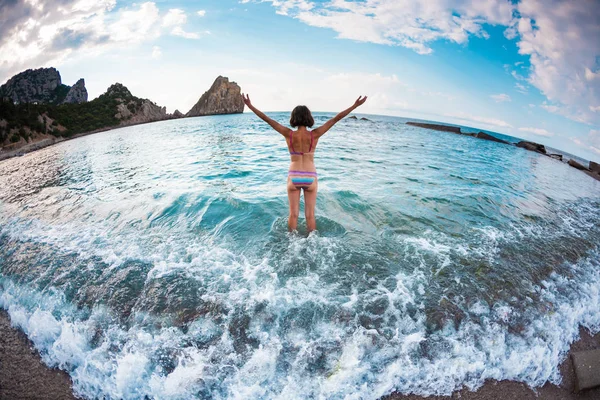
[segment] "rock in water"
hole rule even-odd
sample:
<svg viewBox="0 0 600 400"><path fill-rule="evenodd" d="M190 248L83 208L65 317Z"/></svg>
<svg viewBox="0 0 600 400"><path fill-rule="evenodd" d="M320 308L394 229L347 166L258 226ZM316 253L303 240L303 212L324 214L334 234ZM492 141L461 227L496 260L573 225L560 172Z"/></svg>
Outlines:
<svg viewBox="0 0 600 400"><path fill-rule="evenodd" d="M215 81L209 90L202 95L199 100L185 116L187 117L196 116L243 113L244 105L240 86L233 82L229 82L229 78L225 77L219 76Z"/></svg>
<svg viewBox="0 0 600 400"><path fill-rule="evenodd" d="M179 111L177 108L173 113L173 118L180 118L184 117L184 114Z"/></svg>
<svg viewBox="0 0 600 400"><path fill-rule="evenodd" d="M599 173L600 173L600 164L596 163L592 161L590 161L589 164L589 169L594 172Z"/></svg>
<svg viewBox="0 0 600 400"><path fill-rule="evenodd" d="M480 132L475 135L475 137L486 140L502 143L506 144L510 144L509 142L502 140L493 136L480 131Z"/></svg>
<svg viewBox="0 0 600 400"><path fill-rule="evenodd" d="M85 87L85 82L83 78L81 78L71 87L64 100L63 103L82 103L87 102L88 96L87 91Z"/></svg>
<svg viewBox="0 0 600 400"><path fill-rule="evenodd" d="M0 86L0 97L11 99L15 103L48 103L60 101L60 87L69 88L62 84L59 72L54 68L41 68L36 70L29 69L14 76L7 81L4 85Z"/></svg>
<svg viewBox="0 0 600 400"><path fill-rule="evenodd" d="M406 122L407 126L408 125L434 130L449 132L460 134L462 133L460 127L437 124L433 124L416 122Z"/></svg>
<svg viewBox="0 0 600 400"><path fill-rule="evenodd" d="M548 154L548 156L554 159L561 161L563 161L563 155L559 154Z"/></svg>
<svg viewBox="0 0 600 400"><path fill-rule="evenodd" d="M572 159L570 159L567 164L577 169L585 171L588 171L588 168L576 161Z"/></svg>
<svg viewBox="0 0 600 400"><path fill-rule="evenodd" d="M521 141L516 144L517 147L525 148L527 150L537 152L542 154L546 154L546 151L545 146L534 142L525 141Z"/></svg>

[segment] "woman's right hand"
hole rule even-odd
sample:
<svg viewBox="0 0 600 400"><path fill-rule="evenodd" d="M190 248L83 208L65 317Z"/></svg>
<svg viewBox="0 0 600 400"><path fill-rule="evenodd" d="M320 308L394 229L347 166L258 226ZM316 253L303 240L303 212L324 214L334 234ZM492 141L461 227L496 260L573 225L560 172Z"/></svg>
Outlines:
<svg viewBox="0 0 600 400"><path fill-rule="evenodd" d="M354 108L356 108L360 106L365 103L366 99L367 101L367 96L361 97L363 96L359 96L359 98L355 101L354 106Z"/></svg>
<svg viewBox="0 0 600 400"><path fill-rule="evenodd" d="M243 93L242 96L242 97L245 105L249 107L251 106L251 101L248 94L244 95Z"/></svg>

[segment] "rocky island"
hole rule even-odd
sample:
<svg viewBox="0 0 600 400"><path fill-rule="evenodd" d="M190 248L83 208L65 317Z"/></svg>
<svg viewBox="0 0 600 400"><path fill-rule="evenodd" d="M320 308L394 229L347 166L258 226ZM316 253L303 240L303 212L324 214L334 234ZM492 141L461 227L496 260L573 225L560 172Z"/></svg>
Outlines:
<svg viewBox="0 0 600 400"><path fill-rule="evenodd" d="M89 101L84 79L80 79L72 86L63 84L59 71L54 68L42 68L34 70L29 69L14 76L0 87L0 160L44 147L66 139L119 127L176 118L222 114L242 113L244 108L240 86L225 77L219 76L208 91L204 93L194 107L185 115L178 110L171 114L167 113L166 107L162 107L150 100L136 97L121 83L114 83L99 97Z"/></svg>
<svg viewBox="0 0 600 400"><path fill-rule="evenodd" d="M240 87L236 82L230 82L227 77L219 76L214 82L210 89L202 95L196 104L184 115L187 117L226 114L243 113L244 105Z"/></svg>

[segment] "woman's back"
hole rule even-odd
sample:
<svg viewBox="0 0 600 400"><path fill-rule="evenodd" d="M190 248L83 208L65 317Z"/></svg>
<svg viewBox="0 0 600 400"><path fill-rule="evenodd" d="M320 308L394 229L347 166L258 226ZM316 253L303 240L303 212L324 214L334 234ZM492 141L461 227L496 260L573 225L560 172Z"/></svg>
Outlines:
<svg viewBox="0 0 600 400"><path fill-rule="evenodd" d="M315 171L314 160L314 153L318 140L314 136L313 132L309 131L304 128L302 128L295 131L291 131L287 141L291 159L291 164L290 169L292 170Z"/></svg>

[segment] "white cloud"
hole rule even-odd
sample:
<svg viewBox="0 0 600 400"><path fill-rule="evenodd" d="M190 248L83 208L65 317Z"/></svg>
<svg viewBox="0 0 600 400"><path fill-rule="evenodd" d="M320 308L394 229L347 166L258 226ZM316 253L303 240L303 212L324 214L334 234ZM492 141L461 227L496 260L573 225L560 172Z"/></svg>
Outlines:
<svg viewBox="0 0 600 400"><path fill-rule="evenodd" d="M153 46L152 51L152 58L157 59L161 57L162 56L162 52L160 47L158 46Z"/></svg>
<svg viewBox="0 0 600 400"><path fill-rule="evenodd" d="M184 11L180 9L170 9L167 13L163 18L162 26L167 27L179 26L185 24L187 21L187 17Z"/></svg>
<svg viewBox="0 0 600 400"><path fill-rule="evenodd" d="M182 37L188 39L200 39L200 34L193 32L187 32L183 29L182 25L186 24L187 20L187 16L183 10L179 9L170 9L163 18L162 26L168 28L172 28L170 32L172 35Z"/></svg>
<svg viewBox="0 0 600 400"><path fill-rule="evenodd" d="M312 2L304 0L263 0L272 3L279 14L290 15L311 26L334 29L339 38L350 39L358 41L401 46L411 49L420 54L430 54L432 50L429 44L437 40L446 40L461 44L467 43L469 35L488 38L489 34L484 30L484 24L510 24L513 7L509 0L465 0L450 2L446 0L432 0L425 2L418 2L407 0L370 0L363 2L336 0L329 2Z"/></svg>
<svg viewBox="0 0 600 400"><path fill-rule="evenodd" d="M592 129L587 136L582 138L574 137L569 138L577 145L592 152L600 155L600 130L596 130Z"/></svg>
<svg viewBox="0 0 600 400"><path fill-rule="evenodd" d="M367 0L363 1L335 0L324 2L300 0L260 0L272 4L280 14L289 15L311 26L333 29L339 38L409 48L420 54L432 54L431 43L442 40L464 45L471 36L489 37L485 30L487 25L506 26L504 35L511 40L516 39L520 54L529 57L529 68L523 72L511 71L512 76L519 81L526 82L540 90L550 103L561 110L555 112L576 121L596 124L600 124L600 114L596 111L600 102L600 71L598 64L600 49L599 31L600 7L596 0L565 1L561 0L523 0L516 2L505 0L432 0L419 2L407 0ZM526 93L525 86L517 86L517 91Z"/></svg>
<svg viewBox="0 0 600 400"><path fill-rule="evenodd" d="M600 112L600 106L595 106L597 107L591 106L589 107L592 112Z"/></svg>
<svg viewBox="0 0 600 400"><path fill-rule="evenodd" d="M35 68L48 65L59 66L65 59L76 51L78 55L96 55L114 48L129 48L133 45L159 38L165 28L175 35L187 38L199 38L199 34L185 32L181 26L186 20L186 16L180 10L174 9L168 11L163 16L154 2L137 3L115 10L116 0L61 0L60 6L49 0L19 1L4 3L0 8L0 83L12 75L27 68Z"/></svg>
<svg viewBox="0 0 600 400"><path fill-rule="evenodd" d="M172 29L171 34L177 36L178 36L189 39L199 39L200 37L201 36L197 33L189 32L184 31L182 27L178 26Z"/></svg>
<svg viewBox="0 0 600 400"><path fill-rule="evenodd" d="M525 81L528 79L523 76L519 74L515 71L511 71L511 74L516 80L521 81Z"/></svg>
<svg viewBox="0 0 600 400"><path fill-rule="evenodd" d="M520 54L529 56L531 65L528 82L537 88L561 110L553 111L579 122L600 123L600 116L591 110L589 106L600 104L600 80L592 70L597 69L597 59L600 55L599 24L600 8L595 0L583 0L574 2L553 0L522 0L518 5L518 10L521 17L518 22L519 39L517 43Z"/></svg>
<svg viewBox="0 0 600 400"><path fill-rule="evenodd" d="M515 83L515 87L517 91L518 92L523 94L527 94L528 92L528 91L527 87L522 84L518 82Z"/></svg>
<svg viewBox="0 0 600 400"><path fill-rule="evenodd" d="M510 96L506 94L502 93L503 94L497 94L489 96L494 100L494 101L498 103L503 102L510 102L511 100Z"/></svg>
<svg viewBox="0 0 600 400"><path fill-rule="evenodd" d="M107 27L110 33L110 37L113 41L131 43L139 42L151 38L155 38L159 36L159 31L153 27L159 18L159 11L155 4L151 2L141 3L138 9L129 10L127 9L118 11L118 19ZM98 28L103 29L100 25Z"/></svg>
<svg viewBox="0 0 600 400"><path fill-rule="evenodd" d="M36 67L49 62L58 63L75 49L85 50L88 46L103 46L112 41L118 41L119 37L114 38L110 35L118 34L104 23L105 14L115 7L115 0L101 0L93 2L85 1L66 1L62 3L61 7L54 6L50 1L33 3L29 2L4 2L0 8L0 75L6 78L16 72L28 67Z"/></svg>
<svg viewBox="0 0 600 400"><path fill-rule="evenodd" d="M517 130L522 131L531 133L535 135L547 137L553 137L555 133L548 132L547 130L540 128L526 127L522 127Z"/></svg>
<svg viewBox="0 0 600 400"><path fill-rule="evenodd" d="M593 72L588 68L586 66L585 71L585 78L589 81L591 81L595 79L600 79L600 71L596 72Z"/></svg>
<svg viewBox="0 0 600 400"><path fill-rule="evenodd" d="M197 10L197 15L201 17L204 17L206 15L206 11L204 10L199 10L198 12Z"/></svg>

